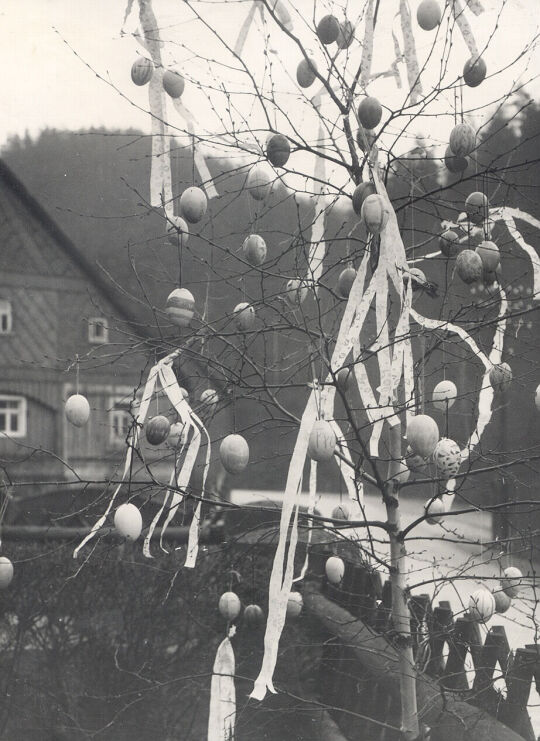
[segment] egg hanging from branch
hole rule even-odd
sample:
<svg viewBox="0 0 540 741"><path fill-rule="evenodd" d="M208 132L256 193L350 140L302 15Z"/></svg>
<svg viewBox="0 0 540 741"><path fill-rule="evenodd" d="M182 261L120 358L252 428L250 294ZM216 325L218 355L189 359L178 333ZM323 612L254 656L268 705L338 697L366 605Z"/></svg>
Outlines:
<svg viewBox="0 0 540 741"><path fill-rule="evenodd" d="M114 526L119 535L129 541L136 541L142 532L143 523L141 514L138 508L133 503L126 503L119 506L114 515Z"/></svg>
<svg viewBox="0 0 540 741"><path fill-rule="evenodd" d="M14 572L14 568L12 563L8 557L4 556L0 556L0 589L6 589L10 584L13 578Z"/></svg>
<svg viewBox="0 0 540 741"><path fill-rule="evenodd" d="M170 421L163 415L156 415L145 424L145 433L147 442L156 447L166 441L170 431Z"/></svg>
<svg viewBox="0 0 540 741"><path fill-rule="evenodd" d="M450 135L449 145L451 152L459 157L463 157L470 154L474 150L476 142L476 134L473 128L468 123L461 123L454 126Z"/></svg>
<svg viewBox="0 0 540 741"><path fill-rule="evenodd" d="M218 609L222 616L228 621L234 621L240 613L241 609L241 602L238 596L233 592L226 592L221 595L218 604Z"/></svg>
<svg viewBox="0 0 540 741"><path fill-rule="evenodd" d="M470 221L475 224L481 224L486 219L489 214L489 202L487 196L483 193L478 191L472 193L466 198L465 205L465 211Z"/></svg>
<svg viewBox="0 0 540 741"><path fill-rule="evenodd" d="M87 398L81 394L74 394L68 398L65 404L65 416L70 423L77 427L82 427L88 422L90 415L90 407Z"/></svg>
<svg viewBox="0 0 540 741"><path fill-rule="evenodd" d="M442 10L438 0L422 0L417 9L417 22L422 30L429 31L433 30L441 23L442 17Z"/></svg>
<svg viewBox="0 0 540 741"><path fill-rule="evenodd" d="M338 278L337 288L337 292L341 298L348 298L353 285L357 274L356 270L352 267L346 267L340 274Z"/></svg>
<svg viewBox="0 0 540 741"><path fill-rule="evenodd" d="M188 290L183 288L179 288L173 290L169 295L166 302L165 310L167 315L173 324L180 327L188 327L194 315L195 300L192 293Z"/></svg>
<svg viewBox="0 0 540 741"><path fill-rule="evenodd" d="M459 235L454 231L449 229L444 231L439 238L439 247L442 254L447 257L455 257L461 249L461 245L459 243Z"/></svg>
<svg viewBox="0 0 540 741"><path fill-rule="evenodd" d="M300 62L297 67L296 76L299 86L303 88L307 88L311 86L317 77L317 64L313 58L308 59L304 58Z"/></svg>
<svg viewBox="0 0 540 741"><path fill-rule="evenodd" d="M362 217L368 230L373 234L378 234L383 231L388 221L389 213L385 201L382 196L376 194L367 196L363 203L361 211Z"/></svg>
<svg viewBox="0 0 540 741"><path fill-rule="evenodd" d="M354 210L357 215L361 215L362 211L361 211L363 203L368 196L376 194L375 184L368 180L367 182L363 182L357 185L352 196L352 205Z"/></svg>
<svg viewBox="0 0 540 741"><path fill-rule="evenodd" d="M139 56L132 65L131 70L131 78L134 84L138 86L145 86L151 79L155 68L151 59L145 57Z"/></svg>
<svg viewBox="0 0 540 741"><path fill-rule="evenodd" d="M493 241L485 240L480 243L476 249L477 254L481 257L485 272L495 272L500 263L500 252L498 247Z"/></svg>
<svg viewBox="0 0 540 741"><path fill-rule="evenodd" d="M243 619L246 625L251 628L255 628L259 627L263 625L265 621L265 617L264 613L262 609L259 605L254 604L250 604L245 607L243 615Z"/></svg>
<svg viewBox="0 0 540 741"><path fill-rule="evenodd" d="M288 305L293 308L301 305L307 297L308 289L307 285L301 279L290 279L286 285L284 293L284 298Z"/></svg>
<svg viewBox="0 0 540 741"><path fill-rule="evenodd" d="M219 400L218 394L216 390L211 388L208 388L201 393L200 398L200 402L206 407L212 410L217 404Z"/></svg>
<svg viewBox="0 0 540 741"><path fill-rule="evenodd" d="M182 439L184 431L184 425L181 421L171 424L171 425L168 437L167 438L167 444L172 448L177 448L179 444Z"/></svg>
<svg viewBox="0 0 540 741"><path fill-rule="evenodd" d="M490 369L489 376L490 383L494 390L503 393L507 391L511 386L513 378L512 370L508 363L505 362L495 365Z"/></svg>
<svg viewBox="0 0 540 741"><path fill-rule="evenodd" d="M465 156L459 156L453 153L450 146L446 148L444 159L444 163L449 172L453 174L463 173L467 169L469 162Z"/></svg>
<svg viewBox="0 0 540 741"><path fill-rule="evenodd" d="M291 151L289 140L283 134L273 134L268 140L266 146L266 154L267 158L272 165L276 167L283 167L288 161Z"/></svg>
<svg viewBox="0 0 540 741"><path fill-rule="evenodd" d="M354 375L353 369L350 367L343 367L337 372L336 377L336 386L344 393L350 390L353 383Z"/></svg>
<svg viewBox="0 0 540 741"><path fill-rule="evenodd" d="M242 252L247 262L254 267L258 267L264 263L267 253L267 248L265 240L260 236L256 234L250 234L244 241L242 247Z"/></svg>
<svg viewBox="0 0 540 741"><path fill-rule="evenodd" d="M347 19L340 23L340 28L338 36L336 42L338 48L342 50L350 47L354 39L354 34L355 30L353 24Z"/></svg>
<svg viewBox="0 0 540 741"><path fill-rule="evenodd" d="M481 84L486 77L487 69L485 61L480 57L472 57L466 61L463 70L463 78L467 86L474 88Z"/></svg>
<svg viewBox="0 0 540 741"><path fill-rule="evenodd" d="M164 90L171 98L176 99L181 97L185 88L185 81L179 67L172 67L165 70L163 74L162 82Z"/></svg>
<svg viewBox="0 0 540 741"><path fill-rule="evenodd" d="M516 567L511 566L504 569L504 575L501 581L501 585L505 593L512 598L518 597L521 584L522 586L523 575L520 569Z"/></svg>
<svg viewBox="0 0 540 741"><path fill-rule="evenodd" d="M406 449L405 462L407 466L410 471L416 473L420 473L424 471L427 465L427 462L425 458L418 454L414 453L411 447L408 445Z"/></svg>
<svg viewBox="0 0 540 741"><path fill-rule="evenodd" d="M338 504L332 511L331 516L332 520L336 520L349 521L351 517L349 509L346 504Z"/></svg>
<svg viewBox="0 0 540 741"><path fill-rule="evenodd" d="M502 589L497 589L492 592L495 602L495 611L499 614L504 614L510 607L512 602L512 598L507 594Z"/></svg>
<svg viewBox="0 0 540 741"><path fill-rule="evenodd" d="M167 241L173 246L185 247L189 238L189 228L187 222L182 217L174 215L169 217L169 223L167 227Z"/></svg>
<svg viewBox="0 0 540 741"><path fill-rule="evenodd" d="M195 186L185 189L180 198L179 204L182 215L190 224L198 223L206 213L208 204L206 195L201 188Z"/></svg>
<svg viewBox="0 0 540 741"><path fill-rule="evenodd" d="M303 600L302 595L298 592L291 592L288 597L286 609L286 617L293 618L297 618L301 614L303 606Z"/></svg>
<svg viewBox="0 0 540 741"><path fill-rule="evenodd" d="M377 135L376 132L360 127L357 132L356 139L358 146L364 154L365 153L371 150L377 139ZM374 188L372 192L376 192Z"/></svg>
<svg viewBox="0 0 540 741"><path fill-rule="evenodd" d="M237 474L242 472L247 467L249 460L249 447L247 442L244 437L238 434L228 434L222 441L220 445L220 459L226 471L231 474Z"/></svg>
<svg viewBox="0 0 540 741"><path fill-rule="evenodd" d="M342 582L345 570L345 565L342 559L336 556L331 556L326 560L325 569L326 577L330 583L337 586Z"/></svg>
<svg viewBox="0 0 540 741"><path fill-rule="evenodd" d="M442 380L434 387L432 399L434 407L440 410L445 411L453 406L457 397L457 387L451 380Z"/></svg>
<svg viewBox="0 0 540 741"><path fill-rule="evenodd" d="M251 197L257 201L263 201L268 197L272 189L272 183L275 175L268 165L260 164L254 166L250 169L246 179L246 187Z"/></svg>
<svg viewBox="0 0 540 741"><path fill-rule="evenodd" d="M480 256L474 251L469 249L465 249L458 254L456 260L456 271L459 276L467 285L478 281L483 277L483 265Z"/></svg>
<svg viewBox="0 0 540 741"><path fill-rule="evenodd" d="M461 452L459 447L456 442L448 438L442 438L436 445L433 454L433 458L438 471L442 477L449 479L454 477L458 474L461 463Z"/></svg>
<svg viewBox="0 0 540 741"><path fill-rule="evenodd" d="M330 423L324 420L318 420L314 422L309 437L307 452L310 458L318 462L324 462L332 459L337 442L336 435Z"/></svg>
<svg viewBox="0 0 540 741"><path fill-rule="evenodd" d="M235 307L233 313L235 324L240 331L245 332L253 328L255 320L255 310L253 306L246 302L242 302Z"/></svg>
<svg viewBox="0 0 540 741"><path fill-rule="evenodd" d="M392 480L400 485L404 484L409 480L410 476L410 470L405 461L401 460L398 465L398 469L396 473L392 476Z"/></svg>
<svg viewBox="0 0 540 741"><path fill-rule="evenodd" d="M494 614L496 606L495 599L492 593L486 589L482 588L472 593L469 599L469 604L468 613L471 619L478 622L487 622Z"/></svg>
<svg viewBox="0 0 540 741"><path fill-rule="evenodd" d="M317 25L316 32L318 37L322 44L327 45L331 44L337 40L340 32L340 24L338 20L335 16L328 14L321 19Z"/></svg>
<svg viewBox="0 0 540 741"><path fill-rule="evenodd" d="M360 122L365 129L374 129L380 123L382 116L382 107L378 99L372 96L368 96L362 100L358 107L358 117Z"/></svg>
<svg viewBox="0 0 540 741"><path fill-rule="evenodd" d="M431 525L440 524L443 520L443 516L446 510L443 501L439 498L437 498L432 501L428 500L424 506L424 510L426 518L426 522Z"/></svg>
<svg viewBox="0 0 540 741"><path fill-rule="evenodd" d="M425 414L422 414L411 417L407 425L407 441L413 452L425 458L431 456L439 439L439 430L437 424L433 418Z"/></svg>

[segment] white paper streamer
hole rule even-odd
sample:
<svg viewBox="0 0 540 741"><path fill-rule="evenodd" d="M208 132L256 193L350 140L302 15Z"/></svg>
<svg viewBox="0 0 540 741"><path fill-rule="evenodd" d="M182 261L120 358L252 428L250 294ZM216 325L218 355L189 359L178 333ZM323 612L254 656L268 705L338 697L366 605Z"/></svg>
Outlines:
<svg viewBox="0 0 540 741"><path fill-rule="evenodd" d="M234 741L236 714L236 697L234 680L235 670L235 658L233 649L229 636L220 643L216 654L211 682L211 689L207 741ZM231 630L231 637L235 633Z"/></svg>
<svg viewBox="0 0 540 741"><path fill-rule="evenodd" d="M325 220L325 205L324 201L321 197L324 189L323 185L326 176L325 159L322 157L316 156L315 160L313 186L315 196L313 200L315 207L315 215L312 227L309 255L309 275L312 282L315 294L318 294L318 283L321 277L323 268L323 262L326 251L326 244L324 240ZM321 147L324 136L324 132L321 119L319 119L318 143Z"/></svg>
<svg viewBox="0 0 540 741"><path fill-rule="evenodd" d="M311 459L310 464L309 489L307 515L312 515L315 509L317 489L317 462ZM313 523L311 520L311 527L308 527L308 530L306 546L306 553L303 565L299 576L298 576L293 579L293 583L303 580L307 571L309 563L309 551L312 539ZM302 488L302 484L300 484L300 491Z"/></svg>
<svg viewBox="0 0 540 741"><path fill-rule="evenodd" d="M365 89L370 79L373 53L374 21L374 0L369 0L366 12L365 30L362 48L361 67L361 86Z"/></svg>
<svg viewBox="0 0 540 741"><path fill-rule="evenodd" d="M205 157L201 149L200 143L196 141L195 130L195 124L196 120L193 115L179 99L174 99L173 103L176 110L182 117L185 121L189 133L192 138L194 162L201 180L201 186L205 191L209 200L219 195L214 184L212 176L207 165Z"/></svg>
<svg viewBox="0 0 540 741"><path fill-rule="evenodd" d="M404 42L404 53L410 91L411 101L414 104L418 103L423 94L421 83L414 36L412 30L412 26L410 9L406 0L400 0L400 16L401 26Z"/></svg>
<svg viewBox="0 0 540 741"><path fill-rule="evenodd" d="M530 258L533 270L533 300L540 301L540 258L534 248L526 242L516 226L514 217L524 221L539 229L540 229L540 221L519 209L513 209L506 207L500 210L500 217L504 222L510 234L517 243Z"/></svg>
<svg viewBox="0 0 540 741"><path fill-rule="evenodd" d="M469 23L465 15L464 8L460 0L449 0L450 2L451 11L472 57L477 58L479 55L477 44ZM475 3L474 1L468 0L468 6L478 15L483 9L479 3Z"/></svg>

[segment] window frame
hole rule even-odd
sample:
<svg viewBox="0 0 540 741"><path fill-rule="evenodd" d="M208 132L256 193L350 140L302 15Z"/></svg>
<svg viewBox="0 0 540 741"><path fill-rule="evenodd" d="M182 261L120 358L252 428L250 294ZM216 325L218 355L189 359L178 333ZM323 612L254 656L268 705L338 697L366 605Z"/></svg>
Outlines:
<svg viewBox="0 0 540 741"><path fill-rule="evenodd" d="M133 424L133 399L121 394L117 394L110 397L108 407L109 433L109 441L111 445L116 446L125 445L128 433ZM115 433L115 416L120 414L130 420L127 428L125 434L119 435Z"/></svg>
<svg viewBox="0 0 540 741"><path fill-rule="evenodd" d="M0 335L10 335L13 331L13 313L12 302L8 299L0 299ZM7 319L7 329L4 330L2 326L4 317L8 318Z"/></svg>
<svg viewBox="0 0 540 741"><path fill-rule="evenodd" d="M102 317L92 317L88 319L88 340L90 344L106 344L109 340L109 327L107 317L100 316ZM97 335L96 332L97 327L101 327L103 331L103 335L101 336Z"/></svg>
<svg viewBox="0 0 540 741"><path fill-rule="evenodd" d="M0 430L0 438L22 438L27 436L27 400L24 396L13 394L2 394L0 396L0 402L7 401L15 401L21 404L17 412L17 416L19 420L18 429L15 431ZM6 415L10 414L8 410L3 411L0 407L0 414L5 413Z"/></svg>

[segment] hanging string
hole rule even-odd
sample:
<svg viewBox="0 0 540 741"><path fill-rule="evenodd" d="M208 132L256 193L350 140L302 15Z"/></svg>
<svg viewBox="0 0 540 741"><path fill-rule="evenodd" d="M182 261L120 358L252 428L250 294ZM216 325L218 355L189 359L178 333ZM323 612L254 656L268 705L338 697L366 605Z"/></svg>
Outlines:
<svg viewBox="0 0 540 741"><path fill-rule="evenodd" d="M78 396L79 392L79 356L77 353L75 357L76 373L76 393Z"/></svg>
<svg viewBox="0 0 540 741"><path fill-rule="evenodd" d="M411 230L412 252L412 258L414 261L415 253L415 234L414 211L414 203L415 183L414 176L412 173L411 178L410 197L411 219Z"/></svg>
<svg viewBox="0 0 540 741"><path fill-rule="evenodd" d="M465 122L464 121L464 117L463 96L463 88L461 85L459 89L460 99L460 111L461 123Z"/></svg>
<svg viewBox="0 0 540 741"><path fill-rule="evenodd" d="M195 183L195 151L196 145L195 140L195 136L194 132L191 136L192 148L192 184L194 187Z"/></svg>

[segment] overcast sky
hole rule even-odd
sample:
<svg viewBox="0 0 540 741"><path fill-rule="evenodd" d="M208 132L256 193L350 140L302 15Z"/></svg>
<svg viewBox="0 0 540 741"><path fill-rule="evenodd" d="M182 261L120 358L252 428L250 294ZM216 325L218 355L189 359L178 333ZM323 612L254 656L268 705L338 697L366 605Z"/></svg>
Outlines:
<svg viewBox="0 0 540 741"><path fill-rule="evenodd" d="M125 3L102 0L87 2L68 0L2 0L0 19L3 29L0 62L3 73L3 114L0 118L0 146L10 135L28 132L33 135L45 127L84 129L94 126L123 127L134 126L149 132L149 116L137 106L147 109L147 90L136 88L130 81L130 68L139 48L132 38L120 34ZM486 11L481 17L468 16L480 48L493 36L484 55L490 72L503 67L532 42L538 32L540 0L483 0ZM155 11L166 40L166 61L181 61L188 75L204 82L212 79L208 66L194 58L193 51L225 59L215 39L195 21L186 4L177 0L154 0ZM493 99L514 83L532 76L540 67L539 48L535 45L519 64L475 90L465 90L465 105L470 106ZM272 40L275 78L291 111L295 110L298 89L293 79L299 56L293 45L274 33ZM217 3L201 2L194 4L233 44L250 2ZM387 69L394 56L391 32L399 0L383 0L377 29L373 70ZM309 46L316 48L309 26L313 13L312 1L302 0L290 6L296 29ZM263 71L260 39L254 27L248 39L244 54L245 61L255 74ZM390 108L399 104L403 94L390 79L373 85L371 92ZM202 120L201 126L212 129L212 115L192 86L186 88L185 101ZM444 139L452 119L426 119L421 126L427 135ZM455 35L450 73L457 75L468 55L463 39ZM422 31L414 24L419 56L424 57L431 47L433 35ZM222 81L213 69L214 80L238 89L243 83L240 76L224 72ZM437 81L438 66L435 60L423 78L425 90ZM317 0L316 18L337 6ZM84 62L113 83L129 100L100 80ZM451 100L442 99L432 113L449 112ZM410 0L414 19L418 0ZM497 14L503 5L503 10L497 27ZM538 81L530 88L533 95L538 87ZM363 4L350 4L357 8Z"/></svg>

